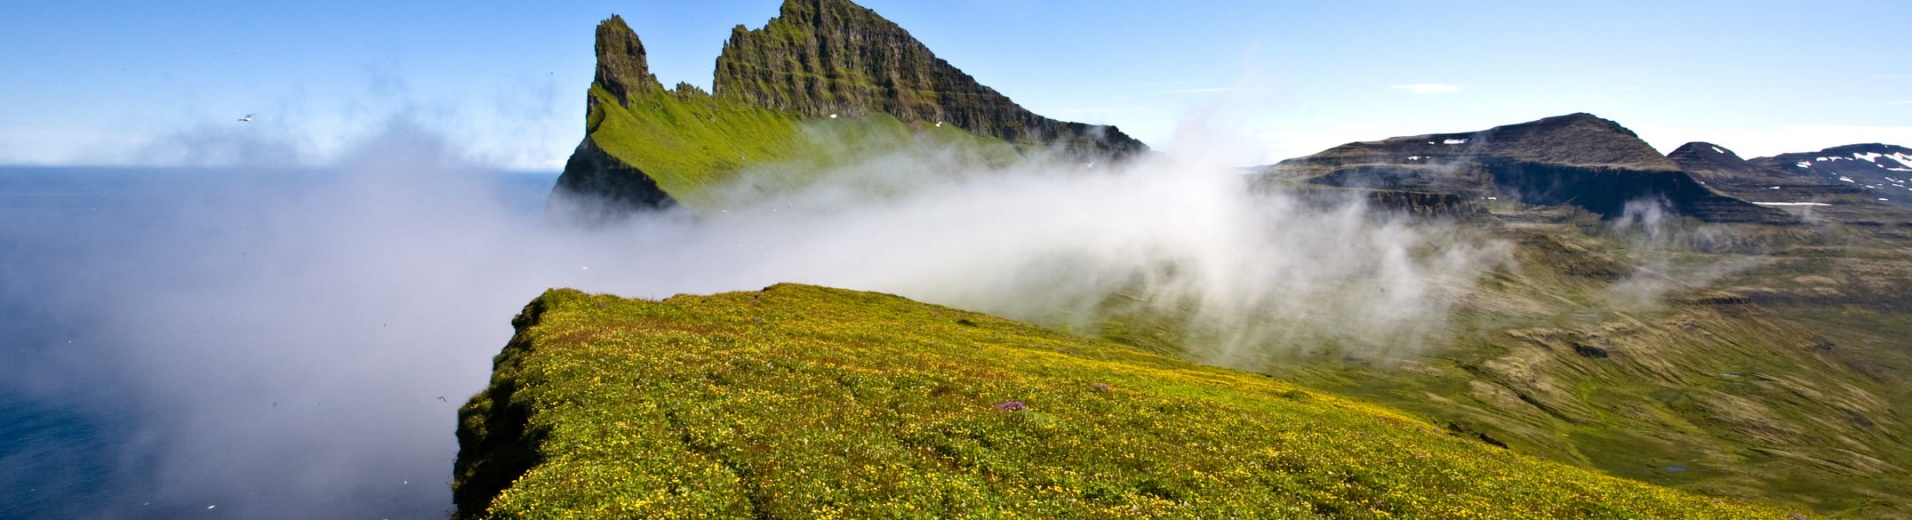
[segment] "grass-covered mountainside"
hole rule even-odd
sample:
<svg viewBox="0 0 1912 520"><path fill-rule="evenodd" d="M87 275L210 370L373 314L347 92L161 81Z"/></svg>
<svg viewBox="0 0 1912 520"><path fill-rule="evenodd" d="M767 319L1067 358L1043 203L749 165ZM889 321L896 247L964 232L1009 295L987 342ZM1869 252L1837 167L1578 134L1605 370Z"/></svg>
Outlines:
<svg viewBox="0 0 1912 520"><path fill-rule="evenodd" d="M1475 434L1251 373L1209 367L1111 342L1080 338L1014 322L880 294L780 284L760 291L647 301L553 289L531 303L513 322L518 332L497 359L492 385L461 408L460 452L454 486L459 518L1117 517L1258 518L1785 518L1786 510L1728 502L1596 473L1493 446Z"/></svg>
<svg viewBox="0 0 1912 520"><path fill-rule="evenodd" d="M881 295L789 285L753 292L643 302L554 290L527 307L491 383L463 409L456 493L461 517L841 516L1618 518L1773 517L1793 510L1856 518L1912 518L1912 265L1912 210L1888 190L1905 190L1912 150L1870 144L1746 161L1721 146L1694 142L1664 156L1619 124L1583 113L1481 130L1353 143L1260 169L1249 184L1270 202L1339 211L1359 200L1381 227L1409 225L1450 240L1507 247L1512 260L1435 294L1443 314L1407 347L1331 329L1339 321L1242 316L1269 337L1222 330L1137 288L1108 296L1095 323L1059 323L1079 337ZM762 30L736 29L718 61L714 95L685 84L667 90L649 73L638 37L615 15L597 28L598 74L589 93L588 132L553 193L589 211L682 205L708 212L797 188L841 167L899 154L914 167L968 171L1053 153L1121 157L1143 149L1121 133L1035 117L942 61L892 23L844 0L790 0ZM1728 503L1778 503L1779 511Z"/></svg>
<svg viewBox="0 0 1912 520"><path fill-rule="evenodd" d="M700 210L721 204L711 193L729 182L764 171L775 174L754 176L783 182L817 171L813 166L846 162L881 154L945 154L949 151L991 162L1026 152L1072 157L1122 158L1146 151L1148 147L1112 127L1062 122L1035 115L940 59L896 24L845 0L787 0L778 15L760 30L736 29L717 61L713 95L684 83L668 91L648 70L646 52L636 33L617 15L600 23L596 34L597 72L589 92L586 135L561 175L553 195L592 211L613 212L684 204Z"/></svg>
<svg viewBox="0 0 1912 520"><path fill-rule="evenodd" d="M1479 207L1463 225L1481 236L1513 243L1517 262L1480 281L1456 306L1451 341L1413 360L1375 360L1340 356L1280 357L1237 365L1320 389L1366 398L1484 433L1520 451L1628 477L1723 496L1764 497L1808 504L1822 512L1876 518L1912 518L1912 448L1904 411L1912 406L1912 213L1875 195L1878 187L1826 177L1833 167L1860 168L1889 184L1897 158L1880 145L1849 146L1796 161L1791 172L1763 160L1746 161L1717 144L1691 143L1663 158L1612 122L1577 114L1472 133L1416 136L1347 145L1264 169L1263 189L1292 189L1323 185L1362 187L1372 201L1424 193L1418 200ZM1192 336L1175 332L1177 316L1146 315L1117 318L1117 340L1172 348ZM1603 172L1620 183L1588 184L1583 174ZM1520 189L1540 183L1559 196ZM1547 164L1549 168L1507 168L1507 164Z"/></svg>
<svg viewBox="0 0 1912 520"><path fill-rule="evenodd" d="M1379 141L1350 143L1305 157L1286 160L1261 170L1263 182L1300 182L1354 188L1442 193L1477 200L1506 198L1532 204L1573 205L1610 217L1622 215L1631 201L1664 200L1675 210L1710 221L1749 222L1786 219L1782 212L1762 208L1708 189L1629 130L1609 120L1581 113L1470 132L1399 137Z"/></svg>
<svg viewBox="0 0 1912 520"><path fill-rule="evenodd" d="M1912 448L1903 411L1912 403L1912 351L1904 337L1912 320L1890 292L1912 287L1907 258L1880 259L1893 251L1833 244L1840 236L1748 225L1699 227L1706 232L1653 242L1636 233L1619 233L1585 212L1552 221L1498 207L1489 233L1516 242L1516 264L1488 276L1456 306L1451 340L1417 357L1393 360L1352 358L1332 349L1315 356L1271 358L1249 368L1318 389L1387 404L1496 439L1521 453L1598 469L1613 475L1720 496L1757 497L1806 504L1824 512L1897 519L1907 514ZM1833 258L1849 254L1852 262L1883 262L1860 272L1836 273ZM1766 291L1804 291L1827 300L1792 301L1760 297ZM1136 344L1174 344L1171 339L1139 338Z"/></svg>

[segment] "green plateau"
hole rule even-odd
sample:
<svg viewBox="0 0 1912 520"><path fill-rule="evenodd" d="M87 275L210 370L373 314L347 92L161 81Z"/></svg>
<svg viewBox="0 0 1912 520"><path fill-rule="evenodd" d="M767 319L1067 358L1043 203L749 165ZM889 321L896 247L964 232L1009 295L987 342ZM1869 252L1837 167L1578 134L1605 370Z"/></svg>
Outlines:
<svg viewBox="0 0 1912 520"><path fill-rule="evenodd" d="M785 284L754 291L647 301L553 289L529 304L513 322L518 332L497 359L491 386L462 407L456 493L460 518L619 518L790 517L1221 518L1782 518L1786 511L1726 501L1613 477L1495 447L1415 417L1252 373L1205 366L1123 344L1068 335L1024 324L882 294Z"/></svg>

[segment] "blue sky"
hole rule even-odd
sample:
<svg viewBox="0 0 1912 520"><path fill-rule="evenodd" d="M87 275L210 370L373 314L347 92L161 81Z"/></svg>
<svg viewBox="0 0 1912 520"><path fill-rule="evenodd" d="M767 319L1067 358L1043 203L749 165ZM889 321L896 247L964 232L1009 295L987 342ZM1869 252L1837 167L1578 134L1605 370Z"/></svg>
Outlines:
<svg viewBox="0 0 1912 520"><path fill-rule="evenodd" d="M860 3L899 23L952 63L1038 113L1062 119L1114 124L1160 148L1175 149L1178 128L1200 126L1239 142L1251 162L1311 153L1342 142L1430 132L1470 130L1573 112L1591 112L1631 127L1664 152L1692 139L1716 142L1749 157L1859 142L1912 143L1912 39L1904 35L1912 1L1314 2L1223 1L1203 2L1036 0L864 1ZM775 14L780 0L719 2L585 1L549 5L527 2L147 2L15 0L1 4L0 164L219 163L273 155L308 163L330 160L399 119L437 134L475 161L510 168L556 168L582 135L583 97L592 73L592 26L610 13L621 13L643 37L659 78L708 86L714 59L732 25L760 26Z"/></svg>

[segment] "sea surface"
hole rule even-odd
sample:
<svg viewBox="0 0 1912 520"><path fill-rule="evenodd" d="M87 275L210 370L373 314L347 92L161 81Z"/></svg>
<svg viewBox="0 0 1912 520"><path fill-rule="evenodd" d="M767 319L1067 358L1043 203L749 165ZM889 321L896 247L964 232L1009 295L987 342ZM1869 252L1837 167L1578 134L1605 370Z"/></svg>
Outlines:
<svg viewBox="0 0 1912 520"><path fill-rule="evenodd" d="M314 471L323 465L295 456L281 464L258 459L286 447L249 445L245 431L202 447L177 437L224 431L254 423L243 414L261 414L294 410L296 396L261 397L258 402L220 402L238 392L219 382L244 378L205 377L205 393L189 391L201 383L191 367L170 365L207 359L149 351L178 343L145 338L176 338L178 319L146 311L171 305L158 301L195 286L216 285L231 263L217 258L265 254L242 249L237 256L218 248L251 240L205 235L257 232L263 242L285 226L247 223L251 220L318 218L341 213L270 211L280 204L324 204L303 196L313 191L339 190L336 171L188 168L0 167L0 360L0 481L0 519L122 518L441 518L449 508L449 464L430 474L456 446L435 447L423 463L396 464L397 472L417 470L423 475L399 474L369 492L325 480L363 478L354 474ZM537 220L555 172L470 171L457 173L485 205L510 219ZM447 421L466 394L406 397L432 406L427 422ZM194 461L246 470L235 476L204 470ZM349 458L351 450L313 441L313 451L334 450ZM296 431L327 429L324 421L297 422ZM347 428L317 438L348 438L363 431ZM450 445L453 423L445 422L438 443ZM314 509L325 497L293 495L333 495L333 507ZM180 418L187 415L229 414L226 418ZM272 368L240 365L225 368L238 371ZM270 280L272 272L246 274Z"/></svg>

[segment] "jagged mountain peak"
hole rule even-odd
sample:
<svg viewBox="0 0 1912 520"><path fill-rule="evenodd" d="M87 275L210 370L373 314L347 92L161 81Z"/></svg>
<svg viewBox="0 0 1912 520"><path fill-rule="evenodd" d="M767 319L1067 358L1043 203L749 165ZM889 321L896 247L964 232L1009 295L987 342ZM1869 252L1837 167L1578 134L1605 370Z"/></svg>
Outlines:
<svg viewBox="0 0 1912 520"><path fill-rule="evenodd" d="M629 103L630 93L663 88L661 84L649 70L646 51L639 37L619 15L614 14L597 26L595 44L597 62L594 82L618 98L621 103Z"/></svg>
<svg viewBox="0 0 1912 520"><path fill-rule="evenodd" d="M763 28L751 30L741 26L734 29L717 61L713 95L809 117L887 113L907 122L930 124L946 123L975 133L1027 145L1051 146L1067 152L1121 157L1145 151L1148 147L1112 126L1062 122L1032 113L939 57L907 31L873 11L845 0L789 0Z"/></svg>

